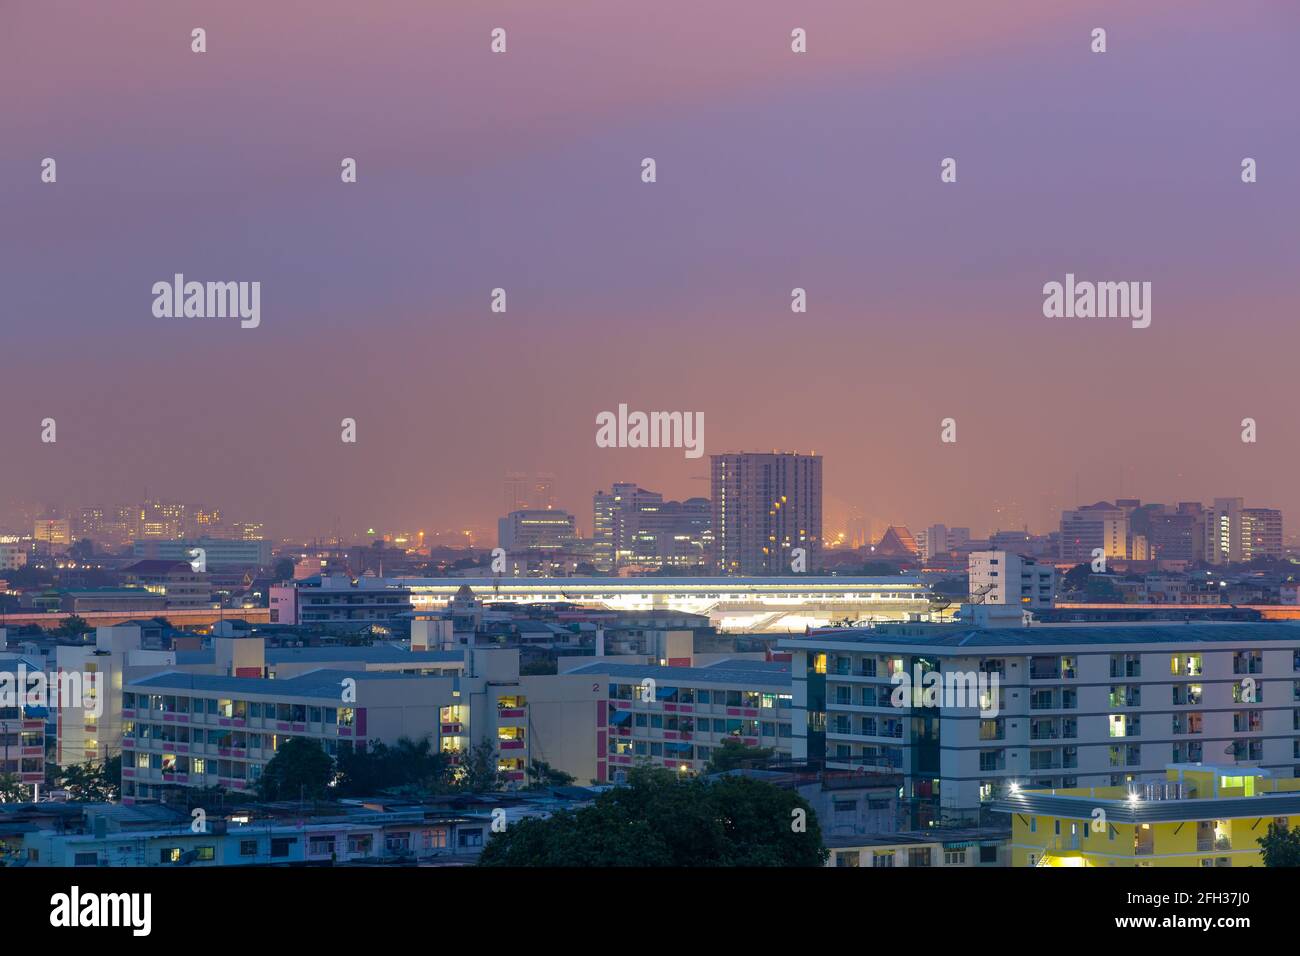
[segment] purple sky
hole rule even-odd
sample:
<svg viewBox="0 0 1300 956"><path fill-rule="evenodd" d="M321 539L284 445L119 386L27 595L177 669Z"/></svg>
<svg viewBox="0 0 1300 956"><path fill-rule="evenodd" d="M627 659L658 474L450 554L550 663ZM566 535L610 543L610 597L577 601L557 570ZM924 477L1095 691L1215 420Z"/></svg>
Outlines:
<svg viewBox="0 0 1300 956"><path fill-rule="evenodd" d="M744 2L611 4L603 0L453 4L414 0L102 4L7 2L0 39L0 382L0 510L16 501L72 506L157 496L213 503L282 535L489 524L499 513L506 470L555 472L559 499L588 531L591 491L627 479L678 497L707 493L707 458L688 462L679 450L597 449L595 414L618 407L704 412L706 449L814 449L825 456L828 533L853 509L876 521L1046 527L1063 504L1115 495L1167 501L1235 495L1300 514L1295 406L1298 116L1300 7L1288 0L1105 2ZM1070 272L1083 279L1151 281L1154 311L1148 330L1121 320L1043 318L1041 286ZM154 319L150 286L178 271L192 279L261 281L263 321ZM791 287L808 288L809 314L790 314ZM509 30L509 53L489 53L489 30ZM789 53L789 31L808 29L809 54ZM358 159L359 183L339 182L341 157ZM958 158L958 183L938 182L942 157ZM492 287L508 289L509 312L488 312ZM339 442L341 418L358 420L358 445ZM939 443L940 419L957 418L958 443ZM58 160L58 184L38 182L43 157ZM1107 28L1109 52L1089 52L1091 28ZM1259 161L1259 183L1239 182L1244 156ZM192 27L208 29L208 53L190 53ZM659 182L640 183L642 157L657 159ZM1245 416L1258 419L1258 444L1239 441ZM40 443L42 418L58 420L58 443Z"/></svg>

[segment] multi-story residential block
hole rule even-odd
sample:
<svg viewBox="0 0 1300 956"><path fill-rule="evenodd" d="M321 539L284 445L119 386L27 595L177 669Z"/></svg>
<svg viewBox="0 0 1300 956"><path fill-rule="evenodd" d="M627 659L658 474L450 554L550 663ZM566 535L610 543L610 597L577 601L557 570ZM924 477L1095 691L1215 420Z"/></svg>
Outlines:
<svg viewBox="0 0 1300 956"><path fill-rule="evenodd" d="M713 557L716 568L726 575L758 575L789 574L793 566L792 551L802 549L807 571L813 574L821 568L822 530L822 456L787 453L740 453L711 455L711 486Z"/></svg>
<svg viewBox="0 0 1300 956"><path fill-rule="evenodd" d="M24 693L30 675L45 675L45 662L41 657L6 651L6 631L0 628L0 775L14 775L21 784L36 787L45 781L46 726L46 707L32 705L31 698Z"/></svg>
<svg viewBox="0 0 1300 956"><path fill-rule="evenodd" d="M565 674L590 679L602 692L596 706L597 781L619 781L632 766L647 762L685 772L700 772L708 763L714 750L729 740L753 747L771 748L777 757L789 758L793 736L792 724L800 718L793 708L788 665L746 661L721 661L706 667L670 667L616 663L606 658L574 669Z"/></svg>
<svg viewBox="0 0 1300 956"><path fill-rule="evenodd" d="M492 744L499 774L508 785L521 785L533 760L542 761L583 781L597 776L595 717L602 688L587 676L520 675L517 649L467 649L460 653L374 648L313 648L265 649L260 638L217 639L211 651L177 652L176 668L128 681L123 690L120 714L124 758L123 797L133 800L158 797L168 788L216 786L237 790L251 789L284 739L301 736L315 738L329 755L376 739L391 744L404 735L416 740L426 737L456 762L466 749L485 741Z"/></svg>
<svg viewBox="0 0 1300 956"><path fill-rule="evenodd" d="M291 584L271 586L269 600L273 624L311 624L330 623L360 626L371 624L392 624L409 613L412 608L410 588L382 578L363 577L354 579L346 575L320 575L295 581Z"/></svg>
<svg viewBox="0 0 1300 956"><path fill-rule="evenodd" d="M992 808L1009 816L1012 828L1011 848L1012 866L1087 867L1235 867L1263 865L1258 841L1267 831L1266 823L1285 828L1300 824L1300 778L1276 776L1266 769L1209 763L1171 764L1160 779L1141 785L1040 790L1017 788L1003 795Z"/></svg>
<svg viewBox="0 0 1300 956"><path fill-rule="evenodd" d="M1216 761L1290 772L1300 765L1300 627L1293 623L1059 624L1008 627L994 620L989 625L881 625L871 629L826 630L777 642L792 654L794 704L808 711L807 729L797 720L793 759L824 759L828 768L894 770L906 774L908 795L944 818L969 819L985 803L1014 784L1027 787L1116 786L1160 777L1169 763ZM945 693L928 700L915 695L929 680L941 680Z"/></svg>
<svg viewBox="0 0 1300 956"><path fill-rule="evenodd" d="M994 605L1013 605L1033 610L1053 607L1055 602L1055 566L1048 564L1039 564L1031 558L1010 551L994 550L971 552L968 559L969 590L973 600L978 603Z"/></svg>
<svg viewBox="0 0 1300 956"><path fill-rule="evenodd" d="M122 689L125 682L175 663L175 652L142 648L141 628L135 624L98 627L94 644L56 646L54 653L52 678L77 682L89 695L82 698L84 706L60 706L56 714L56 763L62 766L86 762L99 763L120 753L122 733Z"/></svg>

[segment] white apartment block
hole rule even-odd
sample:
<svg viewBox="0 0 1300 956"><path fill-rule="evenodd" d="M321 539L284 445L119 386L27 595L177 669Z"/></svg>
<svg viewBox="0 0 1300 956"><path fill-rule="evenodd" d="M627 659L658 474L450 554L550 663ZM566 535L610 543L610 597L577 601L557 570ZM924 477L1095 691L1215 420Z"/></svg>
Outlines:
<svg viewBox="0 0 1300 956"><path fill-rule="evenodd" d="M58 646L55 650L52 676L60 681L76 679L85 688L93 687L93 706L59 706L56 715L57 742L54 762L61 766L87 762L100 763L116 755L121 751L122 731L121 699L123 686L127 681L175 664L175 652L142 649L140 628L136 624L97 627L95 643L78 646Z"/></svg>
<svg viewBox="0 0 1300 956"><path fill-rule="evenodd" d="M794 710L788 665L744 660L723 660L704 667L678 667L617 663L615 659L601 659L565 673L591 680L602 691L597 716L598 781L620 781L632 767L644 763L697 774L707 766L714 750L730 740L751 747L771 748L776 758L790 758L795 726L803 717Z"/></svg>
<svg viewBox="0 0 1300 956"><path fill-rule="evenodd" d="M824 758L828 769L892 770L906 775L906 796L935 802L938 816L969 820L984 802L1014 784L1035 788L1113 786L1136 780L1161 780L1168 763L1229 762L1295 774L1300 768L1300 625L1293 623L1076 624L978 628L964 625L882 625L873 629L829 630L780 641L778 647L792 652L794 706L809 710L806 730L796 721L793 759ZM894 674L938 671L945 681L986 679L984 700L938 700L937 707L900 693L904 706L893 707Z"/></svg>
<svg viewBox="0 0 1300 956"><path fill-rule="evenodd" d="M1056 571L1054 565L1038 563L1033 559L1012 552L999 550L971 552L968 559L969 589L973 601L990 605L1014 605L1032 610L1054 607Z"/></svg>
<svg viewBox="0 0 1300 956"><path fill-rule="evenodd" d="M303 736L318 740L329 755L376 740L391 744L403 736L416 740L427 737L456 763L467 749L486 740L494 745L498 771L507 786L524 784L529 763L538 759L586 784L597 776L596 716L603 687L587 677L563 675L520 676L517 649L467 649L461 652L411 651L395 647L265 649L260 638L215 639L211 651L179 652L176 667L128 681L121 696L120 714L124 802L160 797L165 788L214 786L250 791L284 739ZM347 700L344 681L351 681L355 696Z"/></svg>

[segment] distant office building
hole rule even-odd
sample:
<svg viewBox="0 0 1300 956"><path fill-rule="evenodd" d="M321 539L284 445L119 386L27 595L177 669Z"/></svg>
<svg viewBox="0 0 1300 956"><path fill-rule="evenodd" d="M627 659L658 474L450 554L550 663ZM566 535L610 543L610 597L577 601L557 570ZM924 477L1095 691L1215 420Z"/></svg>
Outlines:
<svg viewBox="0 0 1300 956"><path fill-rule="evenodd" d="M512 512L498 521L498 546L509 552L536 549L563 549L577 540L576 522L573 514L560 510L540 510L531 509Z"/></svg>
<svg viewBox="0 0 1300 956"><path fill-rule="evenodd" d="M178 539L184 536L187 524L188 509L184 504L151 500L146 500L139 507L133 532L138 539Z"/></svg>
<svg viewBox="0 0 1300 956"><path fill-rule="evenodd" d="M1006 550L972 551L969 556L969 591L975 603L995 605L1013 605L1032 610L1054 607L1055 587L1055 567L1050 564L1038 564L1031 558Z"/></svg>
<svg viewBox="0 0 1300 956"><path fill-rule="evenodd" d="M822 541L822 456L790 453L738 453L711 455L712 516L711 527L716 568L728 575L756 575L787 574L791 572L793 550L804 549L807 570L813 572L820 568Z"/></svg>
<svg viewBox="0 0 1300 956"><path fill-rule="evenodd" d="M1060 557L1062 561L1074 564L1091 562L1094 558L1094 551L1100 549L1106 558L1128 558L1128 514L1124 509L1103 501L1062 513L1060 527Z"/></svg>
<svg viewBox="0 0 1300 956"><path fill-rule="evenodd" d="M696 497L682 502L664 500L662 494L641 488L633 483L615 483L609 492L597 491L593 497L593 540L596 558L595 565L599 570L611 570L631 564L653 567L699 566L705 563L711 520L711 507L708 499Z"/></svg>
<svg viewBox="0 0 1300 956"><path fill-rule="evenodd" d="M43 544L53 547L65 547L71 544L72 540L71 523L68 519L49 517L38 519L34 522L33 537L38 544Z"/></svg>
<svg viewBox="0 0 1300 956"><path fill-rule="evenodd" d="M247 568L268 566L271 562L272 543L268 540L242 540L211 538L160 540L136 540L133 546L133 556L139 560L164 560L189 562L193 559L189 552L195 549L203 549L207 568Z"/></svg>
<svg viewBox="0 0 1300 956"><path fill-rule="evenodd" d="M209 607L212 602L211 589L206 573L195 572L188 561L143 560L121 570L125 584L143 587L150 592L164 597L167 609L189 609Z"/></svg>
<svg viewBox="0 0 1300 956"><path fill-rule="evenodd" d="M1201 560L1204 550L1204 518L1199 503L1183 503L1177 512L1170 512L1163 506L1157 506L1162 510L1148 514L1146 521L1146 532L1151 558L1158 561L1179 561L1191 564ZM1189 508L1190 504L1195 504L1195 510Z"/></svg>
<svg viewBox="0 0 1300 956"><path fill-rule="evenodd" d="M556 504L554 488L555 476L551 474L532 474L521 472L508 472L504 480L504 509L507 514L516 511L554 509Z"/></svg>
<svg viewBox="0 0 1300 956"><path fill-rule="evenodd" d="M945 555L952 551L960 549L971 540L969 528L949 528L942 524L935 524L916 533L915 539L921 558L928 561L938 556Z"/></svg>

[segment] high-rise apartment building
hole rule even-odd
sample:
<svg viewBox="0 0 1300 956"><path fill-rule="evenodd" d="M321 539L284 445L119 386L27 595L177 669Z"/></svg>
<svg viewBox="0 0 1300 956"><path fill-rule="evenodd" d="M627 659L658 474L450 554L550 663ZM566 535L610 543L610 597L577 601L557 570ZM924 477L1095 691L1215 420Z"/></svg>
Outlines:
<svg viewBox="0 0 1300 956"><path fill-rule="evenodd" d="M794 549L802 549L809 573L820 568L822 541L822 456L791 453L739 453L711 455L713 561L720 572L733 575L783 574L791 572Z"/></svg>
<svg viewBox="0 0 1300 956"><path fill-rule="evenodd" d="M1242 560L1248 561L1258 558L1281 558L1283 554L1283 524L1281 511L1276 509L1260 508L1248 508L1242 510Z"/></svg>

